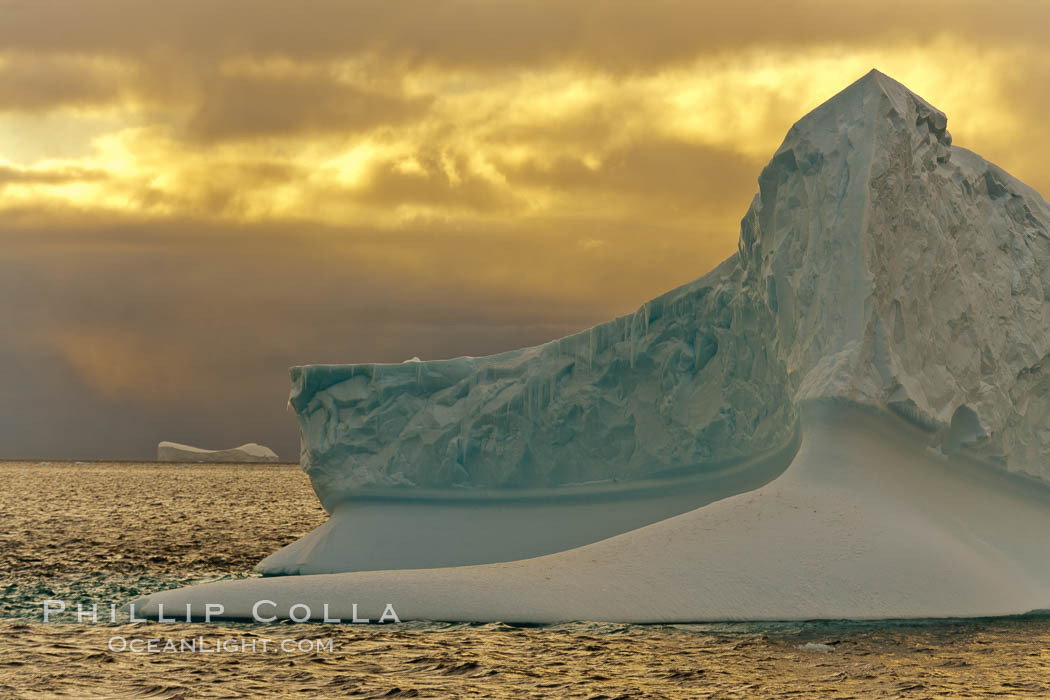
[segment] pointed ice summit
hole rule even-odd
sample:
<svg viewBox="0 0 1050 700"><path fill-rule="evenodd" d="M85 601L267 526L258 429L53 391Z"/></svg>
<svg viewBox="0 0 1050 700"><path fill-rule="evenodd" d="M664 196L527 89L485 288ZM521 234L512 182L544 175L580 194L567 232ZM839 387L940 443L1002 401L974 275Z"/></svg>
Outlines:
<svg viewBox="0 0 1050 700"><path fill-rule="evenodd" d="M1036 192L969 151L952 146L945 115L885 75L874 70L796 124L759 178L760 192L743 221L739 250L745 285L764 302L775 318L775 332L766 334L791 379L792 400L839 398L900 413L940 437L939 444L950 449L962 446L1011 470L1050 480L1050 365L1050 207Z"/></svg>
<svg viewBox="0 0 1050 700"><path fill-rule="evenodd" d="M706 276L644 304L636 313L544 345L488 357L387 365L294 367L292 398L301 425L303 465L332 518L324 526L261 563L263 573L348 573L222 583L150 597L148 606L223 601L228 616L249 617L249 600L264 598L283 605L351 600L377 608L392 600L402 618L549 621L573 619L636 621L992 615L1050 607L1050 246L1050 204L1004 171L951 142L945 115L895 81L874 70L796 123L759 177L759 192L742 221L738 252Z"/></svg>

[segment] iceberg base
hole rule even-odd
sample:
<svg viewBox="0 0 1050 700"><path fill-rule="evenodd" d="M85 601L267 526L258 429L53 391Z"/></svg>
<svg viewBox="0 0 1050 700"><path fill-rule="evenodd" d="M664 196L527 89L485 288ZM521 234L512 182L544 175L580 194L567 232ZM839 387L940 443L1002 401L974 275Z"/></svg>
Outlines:
<svg viewBox="0 0 1050 700"><path fill-rule="evenodd" d="M325 614L348 621L354 613L376 620L390 603L401 619L550 623L577 620L648 623L721 620L858 619L987 616L1017 614L1050 607L1050 542L1044 525L1050 521L1050 488L975 462L931 453L928 435L900 419L848 405L804 404L802 445L784 474L762 487L602 541L560 553L513 562L436 569L392 570L228 581L163 592L136 601L136 615L156 616L159 604L203 617L205 604L221 604L225 618L250 619L256 601L273 601L263 609L284 619L296 604L308 607L314 620Z"/></svg>
<svg viewBox="0 0 1050 700"><path fill-rule="evenodd" d="M690 476L629 482L586 485L558 489L441 491L428 494L394 489L388 494L348 500L335 506L329 520L299 540L270 555L256 566L256 571L268 576L377 570L431 568L502 562L539 556L575 548L650 524L766 484L784 472L799 447L797 431L793 439L780 449L752 459L705 470Z"/></svg>

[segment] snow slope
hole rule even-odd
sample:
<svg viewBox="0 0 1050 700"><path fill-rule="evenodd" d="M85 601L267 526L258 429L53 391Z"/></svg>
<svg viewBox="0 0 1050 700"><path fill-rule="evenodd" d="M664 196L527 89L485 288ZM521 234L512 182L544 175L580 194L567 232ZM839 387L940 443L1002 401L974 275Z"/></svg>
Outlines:
<svg viewBox="0 0 1050 700"><path fill-rule="evenodd" d="M292 398L302 428L302 462L332 520L318 531L265 560L268 573L357 570L362 573L226 584L206 590L235 604L238 595L400 595L409 616L445 619L612 620L983 615L1050 607L1047 547L1050 449L1050 207L1036 192L969 151L952 145L943 114L890 78L874 70L796 123L759 178L759 192L742 222L739 252L708 275L644 305L637 313L542 346L489 357L384 365L294 367ZM732 465L749 465L752 482L697 494L696 510L670 518L687 503L627 498L585 532L586 508L608 490L685 478L699 483ZM551 556L477 567L368 572L470 563L454 533L472 533L476 561L506 561L583 545ZM517 498L531 508L508 517L491 508L486 518L449 504ZM771 461L790 453L803 412L802 448L783 474L762 486L755 481L780 473ZM580 502L569 510L549 510L564 493ZM167 600L200 599L191 591L165 594ZM435 533L423 548L411 544L424 531Z"/></svg>
<svg viewBox="0 0 1050 700"><path fill-rule="evenodd" d="M506 561L570 549L643 526L761 486L783 473L799 446L796 439L778 451L718 469L677 477L558 489L538 489L517 491L468 490L456 498L427 495L417 498L375 498L346 501L335 506L328 521L304 537L262 560L255 569L269 575L310 574L382 569L428 568Z"/></svg>

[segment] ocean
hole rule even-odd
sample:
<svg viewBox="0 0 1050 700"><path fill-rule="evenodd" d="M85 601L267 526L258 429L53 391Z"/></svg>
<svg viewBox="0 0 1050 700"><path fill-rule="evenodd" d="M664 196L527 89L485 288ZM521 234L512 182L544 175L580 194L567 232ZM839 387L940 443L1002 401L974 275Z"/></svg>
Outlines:
<svg viewBox="0 0 1050 700"><path fill-rule="evenodd" d="M1050 697L1050 615L1034 615L995 619L856 622L844 621L639 625L580 622L558 625L414 623L382 625L129 623L124 612L108 623L111 611L140 595L186 584L249 576L256 562L320 524L327 517L297 465L179 465L144 463L0 462L0 688L0 698L472 697L685 698ZM99 621L74 619L78 602L86 614L97 604ZM66 608L43 622L43 601Z"/></svg>

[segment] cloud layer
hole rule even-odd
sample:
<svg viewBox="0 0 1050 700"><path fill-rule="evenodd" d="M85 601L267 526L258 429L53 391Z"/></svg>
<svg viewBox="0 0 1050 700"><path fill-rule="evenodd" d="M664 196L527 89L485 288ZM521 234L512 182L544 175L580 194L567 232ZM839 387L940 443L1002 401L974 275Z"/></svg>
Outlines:
<svg viewBox="0 0 1050 700"><path fill-rule="evenodd" d="M746 0L729 5L661 0L650 2L303 1L111 0L26 3L0 0L0 319L0 457L149 457L160 438L220 447L251 440L267 443L294 460L297 440L293 418L283 412L287 366L306 362L385 361L486 353L554 337L629 310L655 294L699 276L734 251L739 220L753 195L759 170L793 121L874 66L892 75L947 112L956 143L976 150L1046 193L1050 179L1040 156L1050 148L1047 114L1050 55L1044 44L1050 9L1041 3L848 3L813 0L787 5Z"/></svg>

